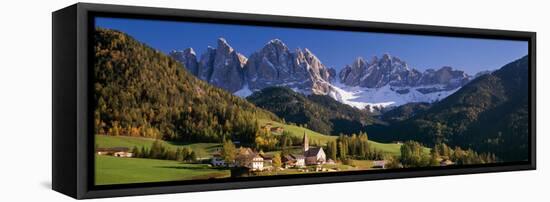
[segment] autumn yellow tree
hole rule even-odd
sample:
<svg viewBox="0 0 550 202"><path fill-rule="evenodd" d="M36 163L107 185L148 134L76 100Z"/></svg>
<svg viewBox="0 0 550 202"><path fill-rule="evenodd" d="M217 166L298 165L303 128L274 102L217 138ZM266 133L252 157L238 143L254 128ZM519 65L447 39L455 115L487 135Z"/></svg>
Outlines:
<svg viewBox="0 0 550 202"><path fill-rule="evenodd" d="M282 165L282 163L280 153L275 153L272 160L273 164L272 162L273 167L277 168L276 169L281 167Z"/></svg>

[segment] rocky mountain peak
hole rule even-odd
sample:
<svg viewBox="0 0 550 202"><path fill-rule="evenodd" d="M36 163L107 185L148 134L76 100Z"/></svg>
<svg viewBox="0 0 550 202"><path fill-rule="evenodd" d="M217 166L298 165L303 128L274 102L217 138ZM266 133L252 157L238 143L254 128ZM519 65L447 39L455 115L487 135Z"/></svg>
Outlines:
<svg viewBox="0 0 550 202"><path fill-rule="evenodd" d="M304 48L303 51L306 57L315 57L315 56L308 48Z"/></svg>
<svg viewBox="0 0 550 202"><path fill-rule="evenodd" d="M370 60L370 63L377 63L379 59L378 56L374 55L376 56L372 56ZM362 58L360 55L358 58Z"/></svg>
<svg viewBox="0 0 550 202"><path fill-rule="evenodd" d="M244 84L243 75L243 71L244 63L246 59L243 55L236 52L229 44L224 38L219 38L217 42L217 46L215 55L214 60L212 66L212 73L209 82L214 85L221 88L225 89L231 92L234 92L242 88Z"/></svg>
<svg viewBox="0 0 550 202"><path fill-rule="evenodd" d="M362 57L358 57L350 64L352 65L347 65L340 71L339 76L340 82L346 85L351 86L356 86L360 85L361 77L365 75L365 71L367 71L368 65L367 61L363 58ZM373 58L372 62L373 61L377 61L377 58Z"/></svg>
<svg viewBox="0 0 550 202"><path fill-rule="evenodd" d="M218 38L217 43L217 50L222 52L229 53L233 52L234 50L224 38Z"/></svg>
<svg viewBox="0 0 550 202"><path fill-rule="evenodd" d="M435 85L439 84L444 85L449 85L444 89L455 88L462 85L468 80L468 76L462 71L453 70L453 67L443 67L437 70L427 70L423 72L410 68L407 63L399 58L386 53L379 57L375 56L368 62L360 57L356 58L352 64L348 65L341 70L339 76L341 84L342 83L349 86L357 86L371 88L379 88L388 85L398 87L414 87L422 85Z"/></svg>
<svg viewBox="0 0 550 202"><path fill-rule="evenodd" d="M379 61L373 62L373 64L376 64L382 68L384 68L389 71L408 71L408 67L406 63L399 58L397 57L392 56L388 53L385 53Z"/></svg>
<svg viewBox="0 0 550 202"><path fill-rule="evenodd" d="M359 87L374 89L385 89L406 97L411 92L417 93L413 97L418 98L418 93L425 94L431 99L417 99L421 100L432 100L430 96L435 92L450 92L455 89L462 86L473 78L462 71L446 66L436 69L431 69L421 72L408 66L405 61L388 53L372 57L369 61L362 57L355 58L353 62L343 68L338 72L333 68L326 67L317 56L308 48L298 48L292 51L288 47L281 39L272 39L256 52L252 53L248 58L233 48L225 38L218 38L216 48L208 47L198 60L195 51L191 48L180 51L173 51L170 55L179 61L195 75L201 79L240 96L246 96L255 91L274 86L284 86L304 94L340 94L336 88Z"/></svg>
<svg viewBox="0 0 550 202"><path fill-rule="evenodd" d="M248 58L242 54L241 53L237 53L237 54L239 61L240 62L242 67L244 67L248 60Z"/></svg>
<svg viewBox="0 0 550 202"><path fill-rule="evenodd" d="M266 43L262 49L263 54L268 53L281 53L288 52L289 50L287 46L282 40L278 39L273 39Z"/></svg>
<svg viewBox="0 0 550 202"><path fill-rule="evenodd" d="M199 78L208 82L218 87L223 88L231 92L241 89L244 84L243 75L243 68L248 59L243 55L234 50L224 38L219 38L217 41L217 47L215 48L208 46L205 52L201 56L199 61L194 50L191 47L182 51L174 51L170 53L170 56L182 63L185 67L189 69L191 73Z"/></svg>
<svg viewBox="0 0 550 202"><path fill-rule="evenodd" d="M352 64L352 68L360 68L367 67L367 65L368 65L366 60L362 57L357 57ZM375 57L374 56L373 61L377 61L377 58Z"/></svg>
<svg viewBox="0 0 550 202"><path fill-rule="evenodd" d="M258 52L253 53L250 57L245 68L245 73L250 90L260 90L266 87L273 86L286 86L304 93L319 93L324 94L328 93L328 81L330 75L328 70L314 54L309 49L297 49L292 53L286 44L279 39L273 39L266 43L266 45ZM324 87L321 83L325 82Z"/></svg>
<svg viewBox="0 0 550 202"><path fill-rule="evenodd" d="M439 71L444 71L448 72L453 71L453 68L449 66L444 66L440 68Z"/></svg>
<svg viewBox="0 0 550 202"><path fill-rule="evenodd" d="M271 40L267 43L265 44L267 45L272 45L286 47L286 44L281 40L277 38Z"/></svg>
<svg viewBox="0 0 550 202"><path fill-rule="evenodd" d="M170 52L169 53L170 56L184 65L185 68L194 75L197 75L198 71L198 63L196 54L193 48L187 48L183 50L174 50Z"/></svg>
<svg viewBox="0 0 550 202"><path fill-rule="evenodd" d="M418 82L418 85L438 85L442 86L442 90L448 90L455 89L464 85L472 79L473 77L460 70L456 70L449 66L444 66L439 69L435 70L433 69L429 69L424 72Z"/></svg>
<svg viewBox="0 0 550 202"><path fill-rule="evenodd" d="M183 52L186 54L192 55L196 56L196 53L192 47L190 47L186 49L185 48Z"/></svg>
<svg viewBox="0 0 550 202"><path fill-rule="evenodd" d="M394 58L388 53L384 53L382 57L382 60L389 61L390 61Z"/></svg>

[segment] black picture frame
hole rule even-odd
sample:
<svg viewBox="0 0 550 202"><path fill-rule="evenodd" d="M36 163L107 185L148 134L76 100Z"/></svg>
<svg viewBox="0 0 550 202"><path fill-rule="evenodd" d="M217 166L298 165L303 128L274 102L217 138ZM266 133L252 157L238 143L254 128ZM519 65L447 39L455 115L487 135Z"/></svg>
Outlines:
<svg viewBox="0 0 550 202"><path fill-rule="evenodd" d="M528 170L536 170L536 36L535 32L512 31L451 27L405 24L312 18L189 10L98 4L78 3L52 13L52 76L52 108L53 112L52 131L52 189L77 199L122 196L189 192L249 188L343 182L418 177ZM269 26L274 26L395 33L441 36L518 40L528 41L529 47L529 161L439 168L416 168L392 170L383 170L354 173L341 173L301 176L285 176L238 179L223 179L212 181L186 181L97 186L93 184L94 176L94 141L92 120L91 87L92 76L91 69L93 56L91 50L93 21L96 16L207 22Z"/></svg>

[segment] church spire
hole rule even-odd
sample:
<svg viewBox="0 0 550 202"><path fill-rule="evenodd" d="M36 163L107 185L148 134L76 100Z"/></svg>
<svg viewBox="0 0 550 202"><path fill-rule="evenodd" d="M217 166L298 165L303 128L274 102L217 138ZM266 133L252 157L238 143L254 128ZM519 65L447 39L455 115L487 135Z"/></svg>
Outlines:
<svg viewBox="0 0 550 202"><path fill-rule="evenodd" d="M307 136L305 131L304 130L303 142L303 146L304 152L307 152L309 149L309 145Z"/></svg>

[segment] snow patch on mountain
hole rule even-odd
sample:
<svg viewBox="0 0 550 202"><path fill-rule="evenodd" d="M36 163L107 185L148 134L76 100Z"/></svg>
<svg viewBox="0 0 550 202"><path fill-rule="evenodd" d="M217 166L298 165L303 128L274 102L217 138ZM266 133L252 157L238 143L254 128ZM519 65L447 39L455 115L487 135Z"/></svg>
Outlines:
<svg viewBox="0 0 550 202"><path fill-rule="evenodd" d="M245 98L251 95L252 93L253 95L253 91L249 88L248 84L245 84L242 89L239 90L233 93L235 95L240 97Z"/></svg>
<svg viewBox="0 0 550 202"><path fill-rule="evenodd" d="M264 47L247 57L232 48L224 38L218 38L217 47L209 47L199 58L192 48L170 52L170 56L182 63L187 70L199 78L213 85L224 89L240 97L246 97L257 91L267 87L276 86L288 87L296 92L306 95L327 95L342 103L361 109L366 109L374 111L384 108L398 106L412 102L434 102L441 100L455 92L473 78L463 71L447 66L436 69L428 69L422 72L409 66L404 60L386 53L380 57L375 56L369 60L359 57L338 72L333 68L326 67L321 61L311 50L298 48L292 51L279 39L270 40Z"/></svg>
<svg viewBox="0 0 550 202"><path fill-rule="evenodd" d="M412 102L428 102L430 103L438 101L456 92L459 88L451 90L433 92L429 93L422 93L419 89L434 88L441 88L444 86L435 85L412 87L394 87L390 85L386 85L379 88L370 88L355 86L347 86L338 82L331 85L331 91L327 94L331 97L340 102L360 109L366 109L373 112L376 108L380 109L383 108L400 106L401 105Z"/></svg>

